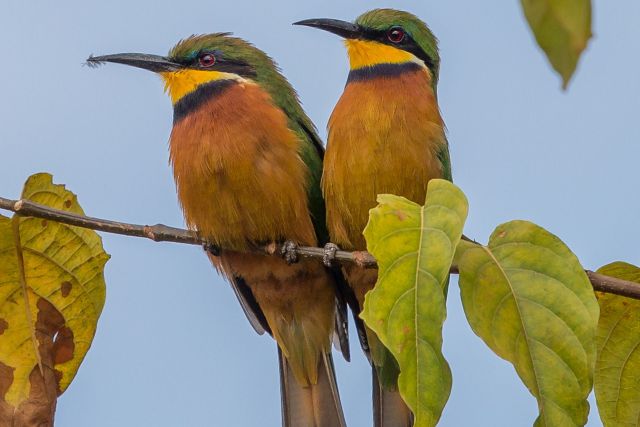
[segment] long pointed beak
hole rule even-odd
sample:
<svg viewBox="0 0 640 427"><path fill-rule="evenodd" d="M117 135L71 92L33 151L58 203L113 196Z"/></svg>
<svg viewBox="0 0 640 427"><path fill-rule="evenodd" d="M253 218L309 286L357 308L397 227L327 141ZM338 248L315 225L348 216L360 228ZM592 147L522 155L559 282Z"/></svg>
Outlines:
<svg viewBox="0 0 640 427"><path fill-rule="evenodd" d="M292 25L298 25L307 26L324 30L348 39L358 38L361 32L359 26L349 22L332 19L308 19L296 22Z"/></svg>
<svg viewBox="0 0 640 427"><path fill-rule="evenodd" d="M148 70L156 73L160 72L175 71L181 68L181 65L172 61L168 58L156 55L143 54L139 53L119 53L121 54L116 54L100 56L90 56L87 60L87 64L90 66L98 66L106 62L125 64L131 66Z"/></svg>

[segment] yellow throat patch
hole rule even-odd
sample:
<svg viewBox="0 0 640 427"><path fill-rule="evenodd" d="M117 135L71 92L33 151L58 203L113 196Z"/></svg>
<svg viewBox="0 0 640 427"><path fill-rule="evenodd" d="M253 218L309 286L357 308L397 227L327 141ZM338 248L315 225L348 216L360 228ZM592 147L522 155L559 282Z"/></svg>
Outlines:
<svg viewBox="0 0 640 427"><path fill-rule="evenodd" d="M346 39L344 42L346 46L350 62L350 67L352 70L372 66L383 63L393 64L411 62L422 63L419 59L412 54L406 51L374 41L351 39Z"/></svg>
<svg viewBox="0 0 640 427"><path fill-rule="evenodd" d="M236 74L216 71L207 71L191 69L185 69L173 72L165 72L159 73L165 84L165 90L169 95L173 104L175 104L186 95L194 91L200 86L204 84L219 80L231 80L246 81L242 77Z"/></svg>

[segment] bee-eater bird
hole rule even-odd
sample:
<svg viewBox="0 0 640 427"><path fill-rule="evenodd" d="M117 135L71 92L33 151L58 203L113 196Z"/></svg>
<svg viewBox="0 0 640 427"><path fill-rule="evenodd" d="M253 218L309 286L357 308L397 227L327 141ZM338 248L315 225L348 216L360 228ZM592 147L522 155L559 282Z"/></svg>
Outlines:
<svg viewBox="0 0 640 427"><path fill-rule="evenodd" d="M250 322L259 333L269 332L277 342L279 349L283 423L284 427L344 427L345 423L337 388L331 353L333 332L339 333L345 356L347 343L343 324L336 330L336 319L342 311L339 294L334 275L318 260L304 259L291 266L281 258L249 252L258 245L285 241L314 246L327 241L324 204L320 186L324 150L314 126L301 107L297 95L270 57L252 45L227 33L190 36L176 45L167 56L127 53L88 58L89 65L107 62L124 64L152 71L160 75L173 104L173 127L170 138L170 157L179 199L187 225L223 251L208 254L213 263L232 285Z"/></svg>
<svg viewBox="0 0 640 427"><path fill-rule="evenodd" d="M369 210L376 206L376 195L386 193L402 196L423 205L429 179L435 178L451 179L450 159L444 124L438 107L436 90L440 62L436 38L425 23L410 13L389 9L378 9L364 13L353 23L330 19L310 19L295 23L325 30L343 37L348 53L350 68L346 86L329 120L327 148L323 171L322 186L327 208L327 220L331 241L348 250L366 250L366 244L362 233L367 223ZM395 427L412 425L412 415L397 392L398 365L394 358L371 331L367 330L374 381L374 422L376 426ZM375 286L377 272L348 265L343 268L357 299L356 313L363 306L365 294Z"/></svg>

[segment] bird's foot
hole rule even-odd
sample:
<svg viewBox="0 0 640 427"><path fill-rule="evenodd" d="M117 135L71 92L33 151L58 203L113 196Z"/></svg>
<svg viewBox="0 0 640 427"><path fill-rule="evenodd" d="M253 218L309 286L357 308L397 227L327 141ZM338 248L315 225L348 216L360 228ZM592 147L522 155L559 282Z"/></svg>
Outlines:
<svg viewBox="0 0 640 427"><path fill-rule="evenodd" d="M334 266L334 262L336 257L336 253L339 249L339 247L335 244L330 242L325 245L324 248L323 261L324 265L330 268Z"/></svg>
<svg viewBox="0 0 640 427"><path fill-rule="evenodd" d="M217 257L220 256L221 252L221 248L218 246L212 243L204 243L203 246L204 250L212 255Z"/></svg>
<svg viewBox="0 0 640 427"><path fill-rule="evenodd" d="M297 254L298 245L292 241L288 240L283 243L281 250L281 254L286 262L290 265L298 262L298 252Z"/></svg>

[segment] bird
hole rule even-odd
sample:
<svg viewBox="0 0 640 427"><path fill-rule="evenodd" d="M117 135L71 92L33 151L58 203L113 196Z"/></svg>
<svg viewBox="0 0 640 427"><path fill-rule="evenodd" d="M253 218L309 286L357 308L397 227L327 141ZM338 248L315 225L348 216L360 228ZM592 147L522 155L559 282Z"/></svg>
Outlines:
<svg viewBox="0 0 640 427"><path fill-rule="evenodd" d="M327 209L327 220L331 241L344 250L366 251L366 243L362 233L367 223L369 210L375 207L378 194L388 193L398 195L420 204L424 203L428 182L435 178L452 180L450 156L445 126L438 105L437 94L440 60L437 39L427 25L412 13L391 9L375 9L362 14L353 23L332 19L309 19L293 23L327 31L342 37L347 50L350 68L345 88L328 121L328 138L323 168L322 187ZM413 415L398 393L397 382L399 367L394 357L382 344L372 330L363 331L366 338L363 346L372 363L374 426L379 427L400 427L413 425ZM359 313L364 303L366 293L374 287L377 277L377 270L365 270L353 265L344 265L343 270L357 300L353 311Z"/></svg>
<svg viewBox="0 0 640 427"><path fill-rule="evenodd" d="M295 245L317 246L328 240L320 183L324 148L314 125L304 111L295 91L269 56L248 42L228 32L188 36L176 44L167 56L127 53L89 57L87 64L118 63L152 71L160 76L173 105L173 125L169 141L169 153L179 201L188 227L210 243L208 255L217 269L231 284L249 321L258 333L268 332L277 342L280 373L282 423L283 427L342 427L346 425L338 391L331 350L332 341L336 341L348 360L348 347L345 304L339 290L338 278L317 259L302 259L296 263L254 251L260 245L285 242L295 252Z"/></svg>

